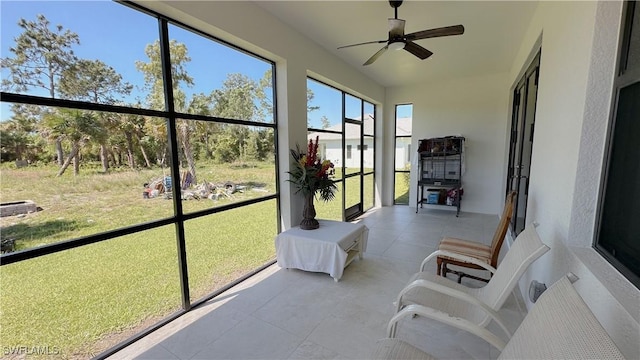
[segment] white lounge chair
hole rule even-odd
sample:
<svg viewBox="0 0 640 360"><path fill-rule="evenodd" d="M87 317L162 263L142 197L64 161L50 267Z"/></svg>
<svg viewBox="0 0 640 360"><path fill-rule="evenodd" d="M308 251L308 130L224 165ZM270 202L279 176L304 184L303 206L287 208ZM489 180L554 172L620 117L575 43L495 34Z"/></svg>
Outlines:
<svg viewBox="0 0 640 360"><path fill-rule="evenodd" d="M421 266L421 271L413 275L409 283L399 294L397 300L397 311L402 310L406 305L418 304L426 307L430 310L420 315L439 321L467 331L470 325L485 327L493 319L510 337L510 332L497 315L497 311L501 308L528 267L537 259L550 249L541 241L534 226L530 225L518 235L497 270L484 262L476 259L440 250L434 252L425 259ZM440 276L424 271L424 267L430 259L441 255L477 264L492 272L493 276L485 286L480 288L470 288Z"/></svg>
<svg viewBox="0 0 640 360"><path fill-rule="evenodd" d="M624 359L623 355L613 342L605 330L572 285L566 275L543 293L513 335L506 344L484 327L472 326L469 331L487 341L501 351L499 359ZM435 358L408 343L396 338L388 338L379 341L371 359L417 359L430 360ZM393 317L388 326L389 337L396 322L405 317L409 317L429 310L419 305L412 305L407 307Z"/></svg>

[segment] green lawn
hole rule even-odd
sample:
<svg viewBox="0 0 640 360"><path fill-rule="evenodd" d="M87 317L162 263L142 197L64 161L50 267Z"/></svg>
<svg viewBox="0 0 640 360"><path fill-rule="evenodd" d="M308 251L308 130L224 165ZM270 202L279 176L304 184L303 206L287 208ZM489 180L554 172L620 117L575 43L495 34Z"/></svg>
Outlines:
<svg viewBox="0 0 640 360"><path fill-rule="evenodd" d="M0 346L5 350L21 346L46 346L65 358L85 358L96 354L179 309L181 302L174 226L170 225L66 251L0 267L0 322L2 333ZM173 202L162 198L142 199L142 184L157 175L157 171L121 172L105 175L96 172L58 178L52 175L52 169L36 168L18 169L3 168L0 172L2 202L29 199L34 200L43 210L26 216L2 218L2 238L13 237L22 249L100 232L145 221L167 217L173 212ZM185 225L189 284L193 301L264 264L275 257L273 239L277 231L276 200L264 202L188 221ZM208 199L182 201L186 213L274 192L273 166L259 164L251 167L215 166L216 179L210 174L211 182L259 183L259 193L249 190L215 202ZM204 167L199 173L208 174Z"/></svg>
<svg viewBox="0 0 640 360"><path fill-rule="evenodd" d="M22 346L48 346L64 358L84 358L95 355L180 309L180 290L174 225L151 230L0 267L0 323L2 334L0 345L4 350ZM169 217L173 211L173 202L164 198L142 199L142 183L162 176L162 170L122 171L106 175L95 171L86 171L75 177L70 174L55 178L55 168L39 168L13 169L5 167L0 170L1 202L30 199L44 210L26 216L1 218L2 238L15 238L19 249L76 238L139 223ZM275 258L274 237L277 233L276 200L263 202L187 221L185 225L185 232L191 301L196 300ZM182 202L185 213L275 193L273 164L252 164L248 166L204 164L197 172L202 179L215 183L232 182L245 185L245 190L219 200L186 200ZM318 218L340 220L342 216L342 184L336 200L329 203L316 202ZM367 177L364 183L366 194L373 192L373 177ZM347 203L355 202L358 192L348 190ZM369 194L365 198L365 209L373 205L373 198ZM348 180L347 187L352 190L354 181Z"/></svg>
<svg viewBox="0 0 640 360"><path fill-rule="evenodd" d="M394 194L395 204L399 204L408 205L409 203L409 173L395 172L395 187Z"/></svg>

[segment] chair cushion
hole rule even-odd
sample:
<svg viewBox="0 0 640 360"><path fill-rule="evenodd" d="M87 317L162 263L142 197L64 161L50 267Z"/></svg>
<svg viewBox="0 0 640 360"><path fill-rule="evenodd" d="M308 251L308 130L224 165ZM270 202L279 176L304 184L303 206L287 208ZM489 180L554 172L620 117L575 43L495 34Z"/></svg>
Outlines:
<svg viewBox="0 0 640 360"><path fill-rule="evenodd" d="M490 264L491 260L491 250L490 246L478 242L448 237L446 237L441 240L438 250L444 250L476 258ZM451 258L443 256L438 256L441 258L451 260Z"/></svg>

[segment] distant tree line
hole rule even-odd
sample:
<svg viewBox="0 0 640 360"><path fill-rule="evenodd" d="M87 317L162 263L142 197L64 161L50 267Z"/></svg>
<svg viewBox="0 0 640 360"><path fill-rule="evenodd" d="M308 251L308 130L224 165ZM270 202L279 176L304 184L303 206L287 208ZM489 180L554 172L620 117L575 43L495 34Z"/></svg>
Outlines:
<svg viewBox="0 0 640 360"><path fill-rule="evenodd" d="M109 172L111 167L148 168L160 165L167 166L169 161L166 119L127 114L121 114L20 104L11 104L12 118L0 124L0 162L24 160L32 163L56 161L59 166L58 177L73 165L74 174L79 174L81 161L100 161L103 172ZM3 91L23 92L32 89L45 89L50 97L113 105L119 105L164 110L165 106L159 41L147 45L145 51L148 61L136 61L135 66L144 76L144 86L148 95L134 104L125 101L134 88L114 68L99 60L80 59L73 53L73 47L81 42L77 34L58 25L53 28L44 15L38 15L35 21L20 20L18 24L22 30L10 51L14 57L1 58L2 68L8 70L9 76L2 80ZM270 68L259 81L237 73L228 74L222 86L208 94L200 93L187 96L183 88L195 86L194 79L187 73L186 64L191 61L185 44L171 40L170 45L174 105L177 112L263 122L266 117L272 115L272 73ZM271 128L253 127L203 121L178 120L176 132L180 149L179 156L181 163L188 167L197 183L196 161L203 159L219 162L258 161L273 159L274 134ZM313 93L309 89L307 94L308 104L313 98ZM309 111L318 110L310 106Z"/></svg>

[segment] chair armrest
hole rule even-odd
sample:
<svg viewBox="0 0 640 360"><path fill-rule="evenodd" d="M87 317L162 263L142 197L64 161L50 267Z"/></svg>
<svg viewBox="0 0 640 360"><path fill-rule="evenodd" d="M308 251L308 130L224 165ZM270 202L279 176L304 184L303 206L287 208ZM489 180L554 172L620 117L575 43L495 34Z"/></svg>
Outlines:
<svg viewBox="0 0 640 360"><path fill-rule="evenodd" d="M463 318L457 317L453 317L444 312L440 311L420 305L414 304L409 305L392 317L387 326L388 337L392 338L396 336L397 322L404 317L417 315L436 320L449 325L469 332L481 338L499 350L502 351L506 345L504 341L494 334L485 328L479 326Z"/></svg>
<svg viewBox="0 0 640 360"><path fill-rule="evenodd" d="M436 250L425 258L422 262L420 268L420 272L425 271L425 268L428 261L435 257L440 256L444 256L452 258L460 261L474 264L483 268L492 273L495 273L496 269L490 265L476 258L444 250Z"/></svg>
<svg viewBox="0 0 640 360"><path fill-rule="evenodd" d="M403 309L402 298L407 292L415 288L425 288L466 302L474 306L478 306L488 314L500 327L504 331L509 339L512 335L496 311L486 304L475 297L456 289L422 279L417 279L412 282L403 289L400 292L397 299L397 311L399 312Z"/></svg>

